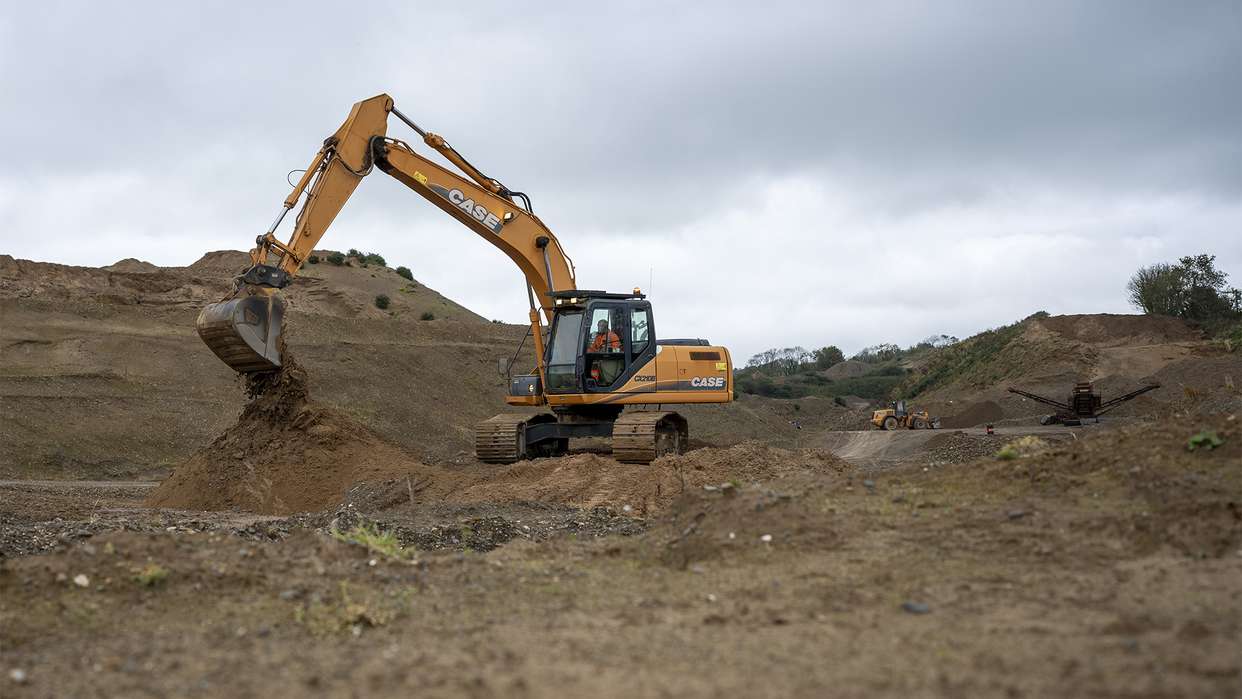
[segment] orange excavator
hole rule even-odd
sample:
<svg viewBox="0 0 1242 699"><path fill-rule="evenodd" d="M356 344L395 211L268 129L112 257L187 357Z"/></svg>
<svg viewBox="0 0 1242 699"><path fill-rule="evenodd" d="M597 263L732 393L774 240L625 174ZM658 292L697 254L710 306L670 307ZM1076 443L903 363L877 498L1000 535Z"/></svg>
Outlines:
<svg viewBox="0 0 1242 699"><path fill-rule="evenodd" d="M284 306L279 290L289 285L360 182L376 169L393 177L504 252L524 274L536 363L531 373L510 378L508 405L547 407L547 412L498 415L476 426L476 454L482 461L500 463L565 453L570 438L610 436L615 459L645 464L665 454L683 453L689 443L687 420L664 405L730 402L733 394L732 365L728 350L699 339L657 339L652 305L638 289L623 294L578 289L573 263L556 237L533 212L529 197L482 173L437 134L425 131L395 108L392 98L383 94L356 103L343 125L325 141L285 201L279 215L250 252L250 267L236 279L231 296L202 310L197 321L198 334L218 357L239 373L249 374L280 371ZM386 135L389 114L408 125L429 146L464 174L459 174L416 153L407 142ZM276 229L301 200L302 204L287 242L276 239Z"/></svg>

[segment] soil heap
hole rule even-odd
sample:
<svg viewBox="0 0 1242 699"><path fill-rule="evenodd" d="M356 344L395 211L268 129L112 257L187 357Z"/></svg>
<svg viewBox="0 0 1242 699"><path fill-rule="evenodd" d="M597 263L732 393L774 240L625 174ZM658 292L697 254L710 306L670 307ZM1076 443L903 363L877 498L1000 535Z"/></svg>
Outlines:
<svg viewBox="0 0 1242 699"><path fill-rule="evenodd" d="M252 398L235 423L209 445L195 452L152 492L146 503L152 506L182 509L211 510L235 509L270 514L282 514L318 510L336 504L353 483L364 480L376 480L426 469L422 464L347 415L309 400L305 370L287 355L282 371L260 375L249 383L248 390Z"/></svg>

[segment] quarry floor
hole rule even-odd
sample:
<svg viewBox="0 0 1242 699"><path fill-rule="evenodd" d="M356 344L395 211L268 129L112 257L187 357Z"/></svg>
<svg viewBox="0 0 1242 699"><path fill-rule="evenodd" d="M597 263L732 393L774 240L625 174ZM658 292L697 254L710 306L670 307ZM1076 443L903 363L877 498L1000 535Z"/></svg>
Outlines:
<svg viewBox="0 0 1242 699"><path fill-rule="evenodd" d="M290 516L160 509L144 506L150 482L5 481L0 486L0 693L9 696L808 696L1237 696L1242 686L1242 450L1237 418L1218 416L1170 424L1090 429L1061 440L1050 430L1043 452L1007 462L971 454L996 447L972 433L825 435L861 453L860 464L807 461L800 451L701 451L714 464L780 459L801 466L775 469L762 481L691 487L642 517L613 508L508 499L435 505L390 498L386 488L356 489L335 509ZM396 534L406 549L383 552L331 536L370 521ZM1226 443L1212 452L1187 453L1185 438L1200 428L1214 428ZM583 455L531 462L529 468L553 470L574 462L607 467L606 457ZM854 442L889 441L869 452Z"/></svg>

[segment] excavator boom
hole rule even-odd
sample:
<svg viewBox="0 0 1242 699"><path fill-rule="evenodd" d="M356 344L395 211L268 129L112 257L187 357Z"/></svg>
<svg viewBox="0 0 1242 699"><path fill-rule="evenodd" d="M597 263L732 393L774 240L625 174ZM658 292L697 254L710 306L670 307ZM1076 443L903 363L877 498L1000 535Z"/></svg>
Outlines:
<svg viewBox="0 0 1242 699"><path fill-rule="evenodd" d="M533 213L524 194L511 191L473 166L440 136L424 131L394 108L393 100L383 93L355 104L343 125L326 140L284 202L279 215L250 252L251 267L238 278L232 296L203 309L196 324L201 338L220 359L240 373L271 371L281 366L281 333L284 305L277 291L290 283L364 177L377 168L398 180L503 251L518 265L525 277L531 302L531 324L538 331L540 310L550 323L554 307L553 292L577 289L573 265L557 239ZM468 175L464 177L416 153L408 143L387 136L387 117L391 112L414 129L429 145ZM274 234L288 212L304 199L288 241L280 242ZM542 332L535 332L537 356L542 357Z"/></svg>

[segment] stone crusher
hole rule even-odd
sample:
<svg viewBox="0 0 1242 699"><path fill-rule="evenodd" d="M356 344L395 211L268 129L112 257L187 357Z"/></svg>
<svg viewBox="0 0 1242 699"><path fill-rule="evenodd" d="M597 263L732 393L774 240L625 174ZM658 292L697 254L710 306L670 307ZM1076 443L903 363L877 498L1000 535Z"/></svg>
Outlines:
<svg viewBox="0 0 1242 699"><path fill-rule="evenodd" d="M1099 416L1118 406L1147 392L1159 388L1160 384L1151 384L1104 402L1100 393L1095 391L1091 382L1077 382L1073 388L1067 400L1063 402L1011 387L1007 391L1056 408L1058 412L1043 417L1040 421L1041 425L1062 424L1069 426L1080 426L1083 420L1092 419L1098 422Z"/></svg>

